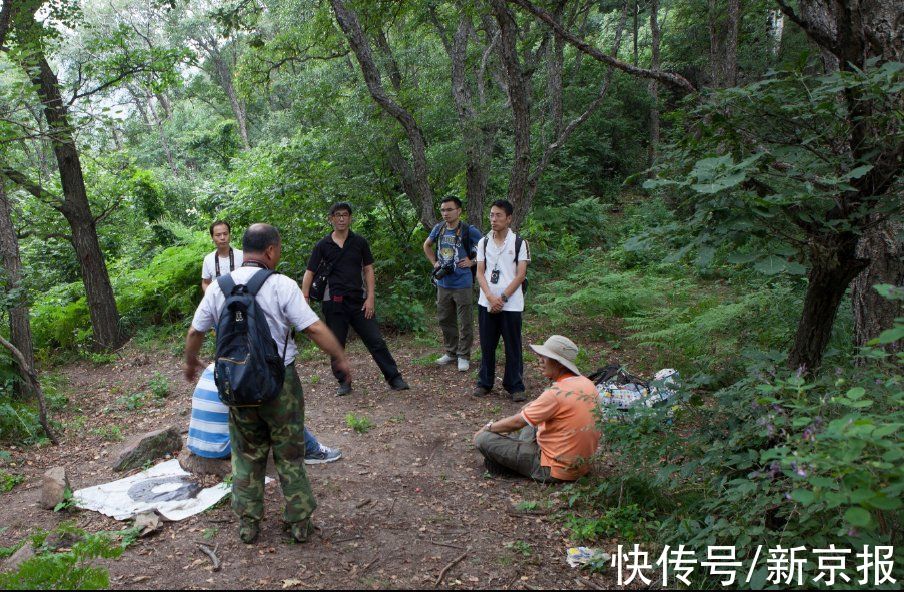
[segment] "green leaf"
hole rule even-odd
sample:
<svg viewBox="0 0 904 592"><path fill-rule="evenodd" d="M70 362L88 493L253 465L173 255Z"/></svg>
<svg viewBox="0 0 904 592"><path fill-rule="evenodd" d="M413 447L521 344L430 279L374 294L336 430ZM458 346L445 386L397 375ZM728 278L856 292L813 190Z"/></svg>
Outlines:
<svg viewBox="0 0 904 592"><path fill-rule="evenodd" d="M904 326L897 326L884 331L876 338L870 341L868 345L881 345L894 343L904 338Z"/></svg>
<svg viewBox="0 0 904 592"><path fill-rule="evenodd" d="M852 507L847 510L844 515L844 520L851 525L858 527L866 527L870 525L872 521L870 513L865 509L858 507Z"/></svg>
<svg viewBox="0 0 904 592"><path fill-rule="evenodd" d="M866 392L864 388L860 387L855 387L851 389L846 393L847 397L855 400L861 398Z"/></svg>
<svg viewBox="0 0 904 592"><path fill-rule="evenodd" d="M801 489L795 489L791 494L792 499L799 502L805 506L809 506L811 504L815 501L815 496L813 492L809 490Z"/></svg>
<svg viewBox="0 0 904 592"><path fill-rule="evenodd" d="M771 255L763 259L762 259L755 264L754 267L759 272L769 275L775 275L786 271L789 263L784 259L775 255Z"/></svg>
<svg viewBox="0 0 904 592"><path fill-rule="evenodd" d="M856 179L860 178L874 168L873 165L863 165L858 167L857 167L850 171L841 178L845 179Z"/></svg>

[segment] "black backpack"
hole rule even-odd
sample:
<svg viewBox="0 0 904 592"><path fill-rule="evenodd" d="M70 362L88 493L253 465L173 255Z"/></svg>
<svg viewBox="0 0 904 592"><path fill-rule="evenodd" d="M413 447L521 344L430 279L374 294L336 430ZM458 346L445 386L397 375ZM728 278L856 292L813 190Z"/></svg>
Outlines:
<svg viewBox="0 0 904 592"><path fill-rule="evenodd" d="M517 265L519 261L520 251L522 244L526 242L520 235L516 235L515 250L515 255L514 260L516 267L517 272ZM485 235L483 245L483 249L484 261L486 261L486 250L488 241L491 240L491 232ZM520 286L523 294L526 294L528 290L528 280L525 275L525 278ZM530 259L529 254L529 243L527 248L528 252L528 259Z"/></svg>
<svg viewBox="0 0 904 592"><path fill-rule="evenodd" d="M284 359L279 355L277 345L271 335L265 314L256 304L255 297L264 283L274 272L268 269L259 269L245 285L236 284L229 274L216 279L226 299L216 327L216 353L214 375L220 400L226 405L232 407L249 407L258 406L276 399L282 389L285 377ZM285 340L288 344L289 331Z"/></svg>
<svg viewBox="0 0 904 592"><path fill-rule="evenodd" d="M461 243L463 249L469 258L472 258L472 250L476 252L476 246L471 243L470 233L471 225L464 222L460 222L462 232ZM433 232L437 232L436 248L438 252L440 239L441 227L445 225L445 222L439 222L434 228ZM476 264L471 266L470 270L472 274L472 279L476 279L477 266Z"/></svg>

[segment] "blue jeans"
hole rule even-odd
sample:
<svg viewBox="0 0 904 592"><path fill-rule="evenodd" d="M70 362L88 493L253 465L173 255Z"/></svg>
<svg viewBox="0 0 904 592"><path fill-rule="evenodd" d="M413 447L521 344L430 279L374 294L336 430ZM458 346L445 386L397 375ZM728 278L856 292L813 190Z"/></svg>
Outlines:
<svg viewBox="0 0 904 592"><path fill-rule="evenodd" d="M314 435L305 426L304 430L305 452L306 457L311 455L319 451L320 444Z"/></svg>

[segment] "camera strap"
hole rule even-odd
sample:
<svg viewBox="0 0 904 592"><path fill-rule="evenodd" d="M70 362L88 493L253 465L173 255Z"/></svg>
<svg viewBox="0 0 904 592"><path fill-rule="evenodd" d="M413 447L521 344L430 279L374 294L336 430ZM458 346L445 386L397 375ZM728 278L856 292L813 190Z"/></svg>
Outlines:
<svg viewBox="0 0 904 592"><path fill-rule="evenodd" d="M215 277L220 277L221 273L219 257L215 250L214 254L215 266ZM235 270L235 265L233 248L230 245L229 252L229 259L230 273Z"/></svg>

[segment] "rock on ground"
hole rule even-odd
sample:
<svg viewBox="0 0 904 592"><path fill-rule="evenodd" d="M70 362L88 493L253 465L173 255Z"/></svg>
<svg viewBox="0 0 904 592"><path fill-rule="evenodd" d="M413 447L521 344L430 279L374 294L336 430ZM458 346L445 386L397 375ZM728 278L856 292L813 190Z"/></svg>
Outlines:
<svg viewBox="0 0 904 592"><path fill-rule="evenodd" d="M35 552L29 541L27 543L6 560L0 564L0 571L4 572L15 571L22 563L35 556Z"/></svg>
<svg viewBox="0 0 904 592"><path fill-rule="evenodd" d="M154 431L136 437L127 442L121 449L113 465L114 471L126 471L141 467L146 463L179 451L182 446L182 441L179 430L173 426L168 428Z"/></svg>
<svg viewBox="0 0 904 592"><path fill-rule="evenodd" d="M60 503L64 501L67 489L71 489L66 472L64 467L53 467L44 473L43 478L41 504L44 509L53 509Z"/></svg>

